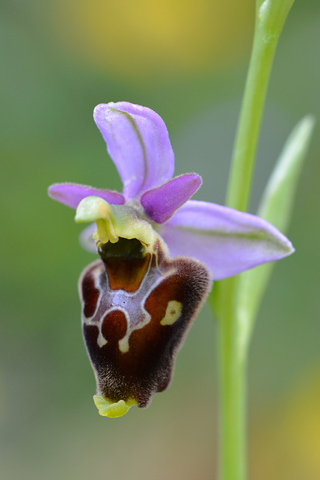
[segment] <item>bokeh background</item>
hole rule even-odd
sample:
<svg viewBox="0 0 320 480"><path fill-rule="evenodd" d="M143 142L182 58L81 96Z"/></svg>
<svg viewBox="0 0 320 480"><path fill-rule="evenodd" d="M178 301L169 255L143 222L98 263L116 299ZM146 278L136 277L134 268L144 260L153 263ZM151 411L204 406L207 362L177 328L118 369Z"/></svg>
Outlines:
<svg viewBox="0 0 320 480"><path fill-rule="evenodd" d="M216 325L207 306L198 317L178 358L174 380L167 392L157 395L148 410L132 409L127 416L114 421L99 416L91 398L96 387L81 337L77 279L82 269L95 258L81 249L78 243L79 226L73 223L73 211L47 198L46 189L53 182L71 181L120 190L120 180L91 117L94 105L103 102L125 100L151 107L165 119L176 156L176 174L194 170L204 177L204 186L195 198L224 203L231 153L253 33L254 0L135 0L56 0L51 2L0 0L0 109L1 207L0 468L2 480L48 480L96 478L202 480L215 478L217 459L217 410ZM249 378L249 463L251 480L320 479L320 389L319 262L320 140L317 126L299 189L289 236L296 248L295 255L278 263L262 306L252 345ZM270 85L258 155L251 206L254 214L262 191L287 135L302 116L309 112L320 118L320 63L319 54L320 14L318 0L296 0L279 44Z"/></svg>

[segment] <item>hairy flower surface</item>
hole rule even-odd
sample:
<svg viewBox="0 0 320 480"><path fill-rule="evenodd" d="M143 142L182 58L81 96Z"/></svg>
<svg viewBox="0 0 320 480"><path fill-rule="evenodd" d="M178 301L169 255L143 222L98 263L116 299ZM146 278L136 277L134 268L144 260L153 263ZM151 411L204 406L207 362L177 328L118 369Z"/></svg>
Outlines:
<svg viewBox="0 0 320 480"><path fill-rule="evenodd" d="M82 306L83 331L86 345L97 380L97 394L94 398L101 415L115 417L123 415L132 405L147 406L153 395L167 387L171 379L175 355L187 330L210 290L212 281L231 276L258 265L279 259L293 252L293 248L289 240L270 224L258 217L211 203L189 200L201 185L201 178L193 172L173 178L174 157L166 127L162 119L150 109L124 102L97 105L94 111L94 119L107 145L107 149L118 170L124 186L122 193L70 183L54 184L49 189L50 197L76 209L76 222L97 222L84 229L80 238L82 245L90 251L98 252L100 259L87 267L81 275L79 289Z"/></svg>

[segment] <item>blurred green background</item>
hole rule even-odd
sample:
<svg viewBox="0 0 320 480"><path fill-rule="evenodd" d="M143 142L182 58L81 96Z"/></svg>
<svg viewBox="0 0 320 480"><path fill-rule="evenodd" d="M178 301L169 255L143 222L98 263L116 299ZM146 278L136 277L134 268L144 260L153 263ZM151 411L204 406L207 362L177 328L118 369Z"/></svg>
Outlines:
<svg viewBox="0 0 320 480"><path fill-rule="evenodd" d="M46 189L53 182L70 181L121 190L120 180L91 116L96 103L124 100L147 106L158 112L167 124L176 158L176 175L192 170L202 175L205 184L195 198L222 204L224 200L233 142L253 33L254 0L163 0L159 3L152 0L57 0L53 2L0 0L0 62L1 251L0 478L4 480L77 479L93 478L202 480L215 478L217 455L217 373L215 353L216 327L208 307L203 308L178 357L174 380L168 391L155 397L149 409L132 409L127 416L113 421L99 416L92 400L96 385L82 342L77 284L79 273L95 257L81 250L77 240L81 228L73 223L73 211L47 198ZM320 479L320 427L319 226L320 139L317 125L297 197L293 220L288 236L296 247L295 255L278 263L261 309L251 351L249 379L249 460L251 480ZM320 118L320 63L319 56L320 12L317 0L296 0L282 35L273 68L258 155L251 206L254 214L262 191L287 135L302 116L309 112Z"/></svg>

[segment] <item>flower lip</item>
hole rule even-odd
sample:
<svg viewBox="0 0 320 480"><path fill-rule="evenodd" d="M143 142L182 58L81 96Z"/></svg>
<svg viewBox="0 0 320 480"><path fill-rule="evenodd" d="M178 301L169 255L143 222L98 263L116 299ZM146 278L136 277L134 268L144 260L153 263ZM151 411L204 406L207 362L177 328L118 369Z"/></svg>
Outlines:
<svg viewBox="0 0 320 480"><path fill-rule="evenodd" d="M136 241L119 239L119 251L114 255L117 244L107 244L103 248L101 259L88 266L81 275L79 282L79 292L82 305L82 321L84 338L89 356L96 376L98 396L103 408L106 406L109 417L110 403L124 407L123 402L127 403L133 399L140 408L147 407L155 393L167 389L171 379L176 355L187 331L210 291L212 283L207 268L197 260L183 257L169 259L158 241L153 252L143 255Z"/></svg>

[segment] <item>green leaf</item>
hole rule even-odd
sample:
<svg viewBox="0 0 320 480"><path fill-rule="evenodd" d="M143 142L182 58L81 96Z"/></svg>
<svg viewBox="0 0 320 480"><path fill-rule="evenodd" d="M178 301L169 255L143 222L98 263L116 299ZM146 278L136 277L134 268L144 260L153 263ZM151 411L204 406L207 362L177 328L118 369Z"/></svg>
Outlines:
<svg viewBox="0 0 320 480"><path fill-rule="evenodd" d="M281 32L283 25L294 2L294 0L257 0L256 4L257 26L260 23L265 32L265 35L269 35L272 37L277 37Z"/></svg>
<svg viewBox="0 0 320 480"><path fill-rule="evenodd" d="M297 187L315 123L315 119L311 116L306 116L294 128L287 141L271 176L263 194L257 214L271 223L285 234L287 230L291 217ZM238 292L238 305L237 312L241 319L242 342L247 343L250 338L255 318L264 293L266 289L272 271L275 265L274 262L256 268L242 274L241 273Z"/></svg>

